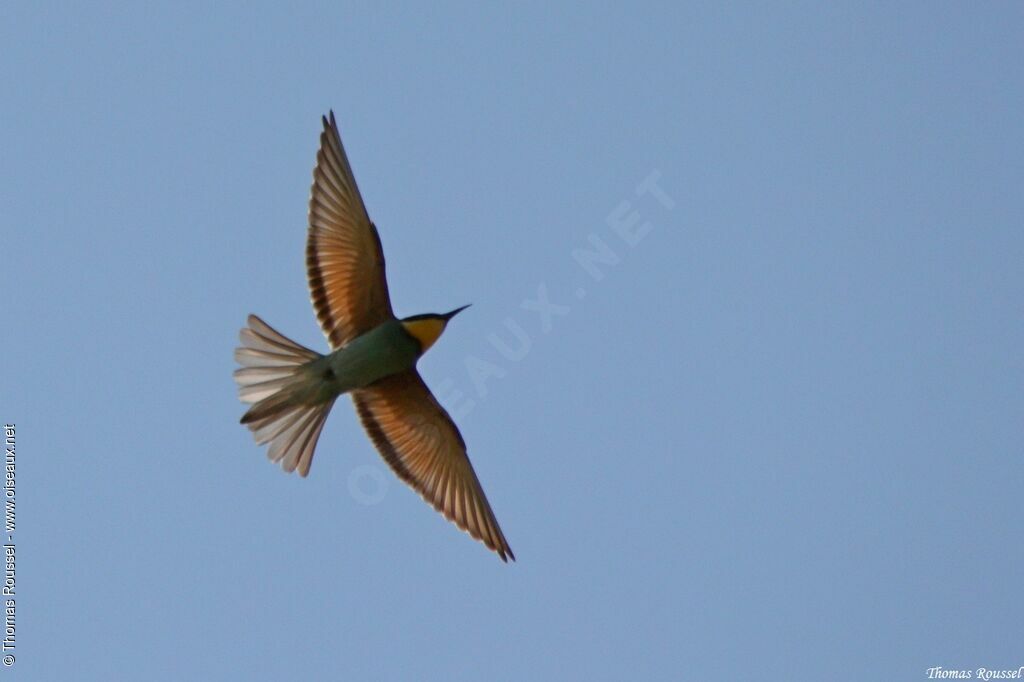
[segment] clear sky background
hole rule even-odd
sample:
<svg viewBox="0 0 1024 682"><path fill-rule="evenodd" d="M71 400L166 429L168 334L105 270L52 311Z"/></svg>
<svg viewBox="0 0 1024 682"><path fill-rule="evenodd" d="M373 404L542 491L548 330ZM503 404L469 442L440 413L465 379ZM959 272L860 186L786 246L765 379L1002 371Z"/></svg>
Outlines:
<svg viewBox="0 0 1024 682"><path fill-rule="evenodd" d="M785 4L483 9L469 3L405 10L331 3L50 5L5 2L0 23L3 419L18 424L17 660L11 675L27 680L88 679L599 679L925 680L927 669L1024 666L1021 569L1024 526L1024 133L1024 6L1018 3ZM447 522L390 474L362 431L347 399L336 404L307 480L281 473L240 424L231 352L250 311L306 345L327 349L309 304L303 258L308 193L322 115L333 107L368 207L382 234L394 307L401 316L472 304L419 366L458 419L475 466L519 562L508 565ZM596 279L572 255L597 239L614 254ZM530 307L542 286L560 312L547 318ZM636 189L653 172L668 199ZM630 245L611 224L632 221Z"/></svg>

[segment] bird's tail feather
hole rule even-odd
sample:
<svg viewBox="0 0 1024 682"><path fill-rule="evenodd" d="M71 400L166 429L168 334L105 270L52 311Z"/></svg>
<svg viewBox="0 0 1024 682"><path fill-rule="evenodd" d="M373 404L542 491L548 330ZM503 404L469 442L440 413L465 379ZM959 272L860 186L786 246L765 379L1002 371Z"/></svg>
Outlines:
<svg viewBox="0 0 1024 682"><path fill-rule="evenodd" d="M308 475L317 442L334 400L313 404L298 397L308 391L310 381L315 381L304 369L307 364L320 358L320 354L292 341L272 328L255 315L250 315L240 334L241 345L235 350L235 359L242 367L234 372L241 401L253 404L240 421L253 431L257 444L269 443L268 458L281 463L283 470L290 472L297 469L302 477Z"/></svg>

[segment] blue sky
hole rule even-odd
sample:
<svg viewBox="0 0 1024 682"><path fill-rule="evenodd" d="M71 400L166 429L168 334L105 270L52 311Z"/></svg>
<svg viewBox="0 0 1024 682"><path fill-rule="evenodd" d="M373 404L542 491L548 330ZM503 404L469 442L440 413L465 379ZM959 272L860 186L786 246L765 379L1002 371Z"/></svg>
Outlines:
<svg viewBox="0 0 1024 682"><path fill-rule="evenodd" d="M534 5L489 10L466 3L419 9L332 4L123 5L7 5L0 11L3 342L2 419L18 424L18 679L49 679L926 679L926 669L1024 666L1021 581L1024 472L1024 309L1022 6L1016 3L783 4L652 4L627 9ZM506 566L395 480L366 439L346 399L334 407L308 480L282 474L243 429L232 376L237 331L251 311L305 345L327 349L309 305L303 262L306 203L322 113L334 108L368 208L382 235L394 308L401 316L474 304L420 363L421 372L457 416L474 464L519 562ZM597 278L577 256L606 248ZM651 177L663 193L637 191Z"/></svg>

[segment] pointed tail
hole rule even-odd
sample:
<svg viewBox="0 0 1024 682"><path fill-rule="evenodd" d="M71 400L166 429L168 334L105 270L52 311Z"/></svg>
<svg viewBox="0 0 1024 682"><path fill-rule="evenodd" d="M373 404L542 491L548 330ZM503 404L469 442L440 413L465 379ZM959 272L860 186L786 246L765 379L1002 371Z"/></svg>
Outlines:
<svg viewBox="0 0 1024 682"><path fill-rule="evenodd" d="M335 399L313 404L300 398L309 392L310 382L317 380L302 370L305 365L323 356L290 340L272 328L255 315L250 315L240 334L241 346L235 349L235 359L242 367L234 372L241 401L254 404L240 420L254 433L257 444L270 443L267 455L287 472L297 470L304 477L308 475L317 441Z"/></svg>

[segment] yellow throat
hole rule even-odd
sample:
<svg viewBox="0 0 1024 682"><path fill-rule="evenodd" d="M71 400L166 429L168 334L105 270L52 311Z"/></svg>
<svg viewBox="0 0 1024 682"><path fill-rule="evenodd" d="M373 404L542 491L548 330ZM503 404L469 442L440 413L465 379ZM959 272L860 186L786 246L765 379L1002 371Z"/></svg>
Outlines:
<svg viewBox="0 0 1024 682"><path fill-rule="evenodd" d="M446 320L439 318L430 318L402 321L402 324L408 333L418 340L421 346L422 352L426 352L436 341L440 336L446 325Z"/></svg>

